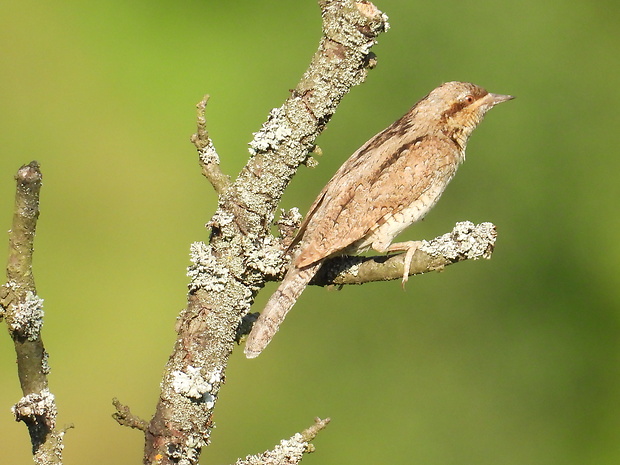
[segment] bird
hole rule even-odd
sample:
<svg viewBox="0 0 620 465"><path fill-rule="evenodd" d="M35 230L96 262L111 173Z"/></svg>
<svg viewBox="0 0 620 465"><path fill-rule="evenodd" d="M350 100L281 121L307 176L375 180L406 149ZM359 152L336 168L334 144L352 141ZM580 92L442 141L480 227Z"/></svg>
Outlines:
<svg viewBox="0 0 620 465"><path fill-rule="evenodd" d="M407 227L423 218L437 202L465 158L466 145L471 134L491 108L500 103L513 99L513 96L491 93L479 86L468 82L451 81L440 85L419 101L402 117L367 141L339 168L314 201L288 251L292 256L290 265L279 287L270 298L254 325L247 339L244 352L247 358L255 358L264 350L278 330L280 325L307 285L327 259L333 256L359 254L371 249L380 253L401 251L405 253L403 283L407 280L412 257L420 242L410 241L391 244L395 237Z"/></svg>

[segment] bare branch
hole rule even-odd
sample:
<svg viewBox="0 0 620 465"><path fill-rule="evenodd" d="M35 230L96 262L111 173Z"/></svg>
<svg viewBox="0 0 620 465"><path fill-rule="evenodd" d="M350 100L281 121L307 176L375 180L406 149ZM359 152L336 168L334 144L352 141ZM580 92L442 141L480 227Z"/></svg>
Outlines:
<svg viewBox="0 0 620 465"><path fill-rule="evenodd" d="M12 410L17 421L23 421L28 427L32 445L35 463L46 464L62 464L62 439L65 433L56 429L57 410L53 394L48 389L48 379L49 367L46 353L40 333L43 323L43 300L37 296L32 268L33 247L39 210L39 195L42 182L42 176L38 162L33 161L19 169L15 177L17 183L15 207L12 227L9 234L9 254L7 268L7 283L0 289L0 302L16 352L19 379L24 397L13 406Z"/></svg>
<svg viewBox="0 0 620 465"><path fill-rule="evenodd" d="M283 440L273 449L258 455L250 455L243 459L237 460L236 465L295 465L299 463L303 457L303 453L310 453L314 451L314 446L310 443L322 429L326 427L330 420L329 418L324 420L317 418L314 425L305 430L301 433L297 433L288 440Z"/></svg>
<svg viewBox="0 0 620 465"><path fill-rule="evenodd" d="M496 234L496 227L491 223L483 223L476 225L468 221L456 223L452 231L429 241L423 241L414 255L408 275L415 275L440 270L449 265L465 260L490 259L495 246ZM359 256L342 256L331 259L324 264L310 284L323 286L328 285L361 284L370 282L402 279L405 254L388 256L363 257Z"/></svg>
<svg viewBox="0 0 620 465"><path fill-rule="evenodd" d="M176 464L196 465L202 448L209 443L212 415L241 318L250 311L255 295L280 267L282 259L280 245L269 232L279 200L298 167L307 159L316 139L335 111L340 101L350 88L364 81L369 67L375 64L369 49L375 44L377 35L387 29L386 17L369 2L348 0L320 1L323 21L323 35L319 47L302 79L282 106L271 111L268 120L255 135L250 145L251 158L232 185L221 190L219 208L210 222L211 236L209 245L199 242L192 245L189 275L191 279L187 306L178 319L176 344L165 369L159 403L146 433L144 463Z"/></svg>
<svg viewBox="0 0 620 465"><path fill-rule="evenodd" d="M456 224L452 231L429 241L423 240L413 256L408 275L416 275L434 271L441 271L447 266L466 260L490 259L494 250L496 238L496 226L488 222L475 225L471 222L465 221ZM325 261L309 284L318 286L343 285L356 285L379 281L402 280L406 254L402 253L395 255L365 256L337 256ZM259 314L252 313L245 316L238 330L238 340L249 333ZM278 274L283 275L290 264L285 259Z"/></svg>
<svg viewBox="0 0 620 465"><path fill-rule="evenodd" d="M319 432L326 428L331 421L330 417L325 419L315 418L315 424L305 430L301 433L303 441L309 442L313 440L317 436Z"/></svg>
<svg viewBox="0 0 620 465"><path fill-rule="evenodd" d="M222 194L231 184L230 177L222 172L220 166L220 160L206 127L206 106L210 96L206 94L201 101L196 105L197 109L197 132L192 135L190 139L197 149L199 154L199 161L202 168L202 173L211 183L213 187L218 194Z"/></svg>
<svg viewBox="0 0 620 465"><path fill-rule="evenodd" d="M146 431L148 427L148 422L131 413L130 409L128 406L121 404L118 399L114 398L112 402L117 411L111 415L120 425L125 426L143 431Z"/></svg>

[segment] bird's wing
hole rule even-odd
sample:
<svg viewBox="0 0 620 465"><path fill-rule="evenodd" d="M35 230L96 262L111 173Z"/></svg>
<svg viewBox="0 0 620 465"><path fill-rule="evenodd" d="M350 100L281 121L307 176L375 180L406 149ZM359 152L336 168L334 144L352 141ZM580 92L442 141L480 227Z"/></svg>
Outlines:
<svg viewBox="0 0 620 465"><path fill-rule="evenodd" d="M453 157L457 156L455 146L444 139L433 136L422 136L410 140L398 148L386 141L370 156L364 150L368 144L359 149L338 171L315 200L300 230L300 252L296 259L296 266L304 267L339 252L368 235L372 230L409 205L420 195L432 186L451 163L456 167ZM368 143L384 134L381 133Z"/></svg>
<svg viewBox="0 0 620 465"><path fill-rule="evenodd" d="M367 156L368 151L375 147L379 147L378 152L389 150L389 142L404 132L411 130L412 115L410 111L391 125L371 138L345 161L319 194L311 206L298 232L289 249L291 249L300 242L305 234L307 226L311 222L317 211L324 207L323 203L328 192L332 198L333 196L331 192L340 190L343 194L346 188L340 182L349 181L355 181L355 173L371 171L374 157L370 159ZM340 188L334 190L334 184L338 184ZM379 152L375 155L379 156Z"/></svg>

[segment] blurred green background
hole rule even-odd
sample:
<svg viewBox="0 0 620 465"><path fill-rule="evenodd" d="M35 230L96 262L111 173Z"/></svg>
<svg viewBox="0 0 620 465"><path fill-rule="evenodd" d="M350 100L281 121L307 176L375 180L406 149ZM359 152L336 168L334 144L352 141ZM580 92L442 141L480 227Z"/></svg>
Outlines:
<svg viewBox="0 0 620 465"><path fill-rule="evenodd" d="M318 142L325 153L317 169L301 168L282 204L306 209L318 191L350 153L444 80L467 80L518 98L492 111L470 141L467 161L429 218L402 234L405 239L431 238L450 230L457 220L494 221L500 233L492 261L464 263L410 280L404 293L397 282L350 287L338 292L309 288L264 356L249 362L236 350L216 409L213 445L204 451L202 463L227 464L244 455L261 451L310 424L314 416L332 416L332 424L315 442L319 451L304 463L417 463L429 465L616 464L620 462L620 214L619 149L620 3L608 0L444 1L379 0L376 5L389 15L391 27L374 49L380 62L365 84L352 90ZM175 316L185 303L189 243L208 239L204 225L216 207L216 196L201 175L189 137L195 129L195 103L209 92L208 124L226 172L235 175L247 159L247 144L272 107L280 106L305 69L320 37L320 13L315 1L200 1L12 2L0 1L0 230L10 229L14 191L13 175L19 166L36 158L43 166L44 183L35 257L35 275L46 313L44 340L51 357L51 389L57 397L61 423L76 425L66 436L65 464L140 464L142 435L116 425L110 417L114 395L147 419L154 411L162 368L173 345ZM26 427L13 422L9 407L20 398L11 339L0 337L0 426L3 463L31 463ZM259 311L273 285L260 294L256 307Z"/></svg>

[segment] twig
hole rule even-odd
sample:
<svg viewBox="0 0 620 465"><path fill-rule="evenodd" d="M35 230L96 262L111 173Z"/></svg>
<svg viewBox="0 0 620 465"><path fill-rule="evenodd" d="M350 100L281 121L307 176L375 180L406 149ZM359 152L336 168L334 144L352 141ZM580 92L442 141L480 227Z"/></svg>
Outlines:
<svg viewBox="0 0 620 465"><path fill-rule="evenodd" d="M231 184L230 177L221 171L220 160L206 128L206 106L210 96L206 94L201 101L196 105L197 111L197 132L192 135L190 139L197 149L199 154L199 161L202 168L202 173L211 183L213 187L218 194L222 194Z"/></svg>
<svg viewBox="0 0 620 465"><path fill-rule="evenodd" d="M148 427L148 422L133 414L131 412L129 407L120 403L118 399L114 398L112 402L115 408L116 408L116 412L111 415L120 425L125 426L143 431L146 431Z"/></svg>
<svg viewBox="0 0 620 465"><path fill-rule="evenodd" d="M299 463L303 457L303 453L309 453L314 452L314 446L310 443L320 431L324 429L330 421L330 418L323 420L317 418L314 425L305 430L301 433L297 433L288 440L283 440L273 449L258 455L250 455L243 459L237 460L236 465L295 465Z"/></svg>
<svg viewBox="0 0 620 465"><path fill-rule="evenodd" d="M315 418L315 424L305 430L301 433L303 441L309 442L315 439L319 432L326 428L331 421L330 417L325 419Z"/></svg>
<svg viewBox="0 0 620 465"><path fill-rule="evenodd" d="M12 410L17 421L23 421L28 427L32 445L35 463L46 464L61 464L64 432L56 429L57 410L54 397L48 388L49 365L40 332L43 324L43 300L37 296L32 268L33 247L39 210L39 195L42 182L42 176L38 162L33 161L19 169L15 177L17 183L15 207L12 227L9 234L9 254L7 268L7 283L1 287L0 302L16 352L19 379L24 397L13 406Z"/></svg>

